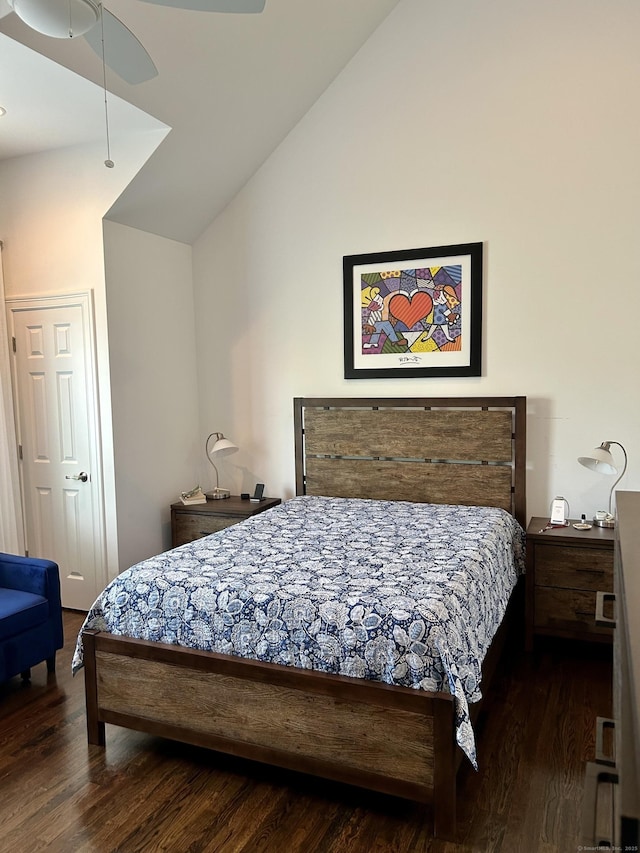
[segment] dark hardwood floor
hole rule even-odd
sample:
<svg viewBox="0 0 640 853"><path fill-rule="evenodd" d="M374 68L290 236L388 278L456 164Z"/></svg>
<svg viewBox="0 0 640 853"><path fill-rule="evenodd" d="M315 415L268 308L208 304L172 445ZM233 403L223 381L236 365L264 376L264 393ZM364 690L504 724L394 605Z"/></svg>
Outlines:
<svg viewBox="0 0 640 853"><path fill-rule="evenodd" d="M477 728L479 773L465 763L459 773L458 844L431 839L432 825L429 810L412 803L290 773L108 726L106 751L86 744L83 673L71 678L70 659L82 614L64 613L66 645L58 657L57 674L48 678L44 664L34 668L30 686L16 678L0 687L0 853L28 853L43 850L65 853L129 853L140 851L252 853L450 853L457 851L518 853L575 853L579 847L584 765L594 754L594 722L596 715L611 716L611 651L556 642L540 648L529 659L513 643Z"/></svg>

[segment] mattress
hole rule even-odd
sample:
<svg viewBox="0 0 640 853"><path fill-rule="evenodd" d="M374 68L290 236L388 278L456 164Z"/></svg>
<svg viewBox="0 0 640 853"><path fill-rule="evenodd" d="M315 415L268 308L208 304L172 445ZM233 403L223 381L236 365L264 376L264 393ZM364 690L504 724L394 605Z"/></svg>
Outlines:
<svg viewBox="0 0 640 853"><path fill-rule="evenodd" d="M488 648L504 616L510 595L524 566L524 531L511 515L500 509L405 502L301 496L224 530L146 560L124 571L105 588L89 612L83 626L126 636L382 682L420 690L449 691L455 698L457 741L474 766L478 764L468 705L481 699L481 667ZM83 665L82 637L80 633L73 661L74 673Z"/></svg>

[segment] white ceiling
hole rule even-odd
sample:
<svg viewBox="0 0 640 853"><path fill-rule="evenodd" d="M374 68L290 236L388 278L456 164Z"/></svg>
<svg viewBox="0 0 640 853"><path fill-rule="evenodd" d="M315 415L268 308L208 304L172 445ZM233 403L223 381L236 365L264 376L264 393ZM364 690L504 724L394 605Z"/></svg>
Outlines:
<svg viewBox="0 0 640 853"><path fill-rule="evenodd" d="M8 111L0 119L0 160L72 146L96 143L103 144L106 151L104 92L93 83L0 33L0 105ZM120 130L128 134L160 129L166 126L117 96L109 95L110 123L117 139Z"/></svg>
<svg viewBox="0 0 640 853"><path fill-rule="evenodd" d="M260 15L220 14L178 10L134 0L110 0L106 6L136 34L154 60L160 74L152 80L132 87L107 70L108 90L173 129L112 208L109 219L191 244L230 201L323 92L399 0L267 0L265 11ZM41 58L32 52L13 49L9 39L0 38L0 103L8 112L0 121L0 159L101 138L104 133L104 96L85 81L50 68L43 83ZM102 64L83 39L55 40L34 32L12 15L0 19L0 31L98 85L102 83ZM110 120L117 128L120 109L127 110L116 98L109 102ZM144 118L126 115L126 120L144 124ZM117 148L110 151L117 168Z"/></svg>

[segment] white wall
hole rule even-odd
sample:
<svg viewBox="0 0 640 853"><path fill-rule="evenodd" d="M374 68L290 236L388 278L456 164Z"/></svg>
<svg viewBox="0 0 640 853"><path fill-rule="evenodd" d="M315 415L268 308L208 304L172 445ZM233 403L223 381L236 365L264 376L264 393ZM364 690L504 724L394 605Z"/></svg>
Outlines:
<svg viewBox="0 0 640 853"><path fill-rule="evenodd" d="M102 226L102 217L119 194L165 134L161 131L136 135L119 141L117 166L113 169L105 169L103 146L79 146L0 162L0 237L4 243L3 254L6 298L93 290L96 318L96 342L103 464L102 468L106 529L106 573L110 578L119 571L117 548L114 474L111 417L111 404Z"/></svg>
<svg viewBox="0 0 640 853"><path fill-rule="evenodd" d="M640 257L635 246L638 230L640 125L635 107L640 79L640 8L635 0L542 0L534 4L515 0L455 0L442 4L403 0L300 124L194 247L194 277L202 434L220 428L242 448L221 466L221 481L238 492L264 480L269 494L290 497L294 492L292 398L297 395L409 396L526 394L528 398L528 507L530 514L548 514L550 498L559 493L569 500L573 516L605 506L612 481L579 467L575 458L608 438L625 444L632 464L620 488L640 489L640 402L637 391L637 355L633 320L640 310ZM483 377L450 379L344 380L342 358L342 255L460 243L485 242Z"/></svg>
<svg viewBox="0 0 640 853"><path fill-rule="evenodd" d="M105 256L117 514L118 522L119 562L121 569L170 547L170 504L177 500L180 492L193 486L198 478L198 400L195 357L191 246L105 221Z"/></svg>

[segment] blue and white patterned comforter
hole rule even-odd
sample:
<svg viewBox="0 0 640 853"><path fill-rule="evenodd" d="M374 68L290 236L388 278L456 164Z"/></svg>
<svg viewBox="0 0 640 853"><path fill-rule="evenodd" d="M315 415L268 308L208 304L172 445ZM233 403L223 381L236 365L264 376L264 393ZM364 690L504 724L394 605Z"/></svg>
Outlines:
<svg viewBox="0 0 640 853"><path fill-rule="evenodd" d="M476 767L475 740L469 718L468 703L480 699L481 665L524 564L524 531L506 511L487 508L301 496L232 527L139 563L115 578L97 599L83 625L127 636L433 691L446 690L455 696L457 741ZM84 662L81 636L72 662L74 673Z"/></svg>

